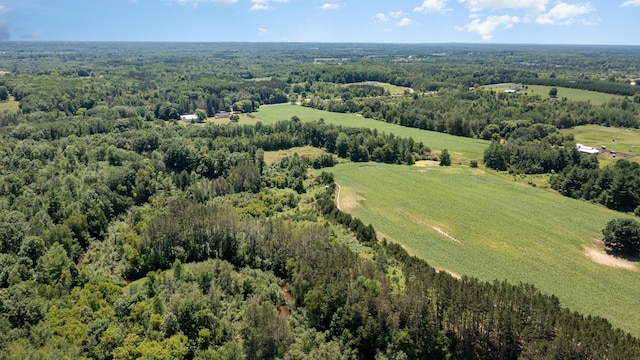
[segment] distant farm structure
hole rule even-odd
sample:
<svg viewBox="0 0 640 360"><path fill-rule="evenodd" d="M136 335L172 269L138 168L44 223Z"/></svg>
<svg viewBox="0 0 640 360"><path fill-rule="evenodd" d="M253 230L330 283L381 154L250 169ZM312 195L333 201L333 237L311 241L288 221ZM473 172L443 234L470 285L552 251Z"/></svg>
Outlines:
<svg viewBox="0 0 640 360"><path fill-rule="evenodd" d="M599 154L599 150L593 147L588 146L581 144L576 144L577 151L582 153L595 155Z"/></svg>

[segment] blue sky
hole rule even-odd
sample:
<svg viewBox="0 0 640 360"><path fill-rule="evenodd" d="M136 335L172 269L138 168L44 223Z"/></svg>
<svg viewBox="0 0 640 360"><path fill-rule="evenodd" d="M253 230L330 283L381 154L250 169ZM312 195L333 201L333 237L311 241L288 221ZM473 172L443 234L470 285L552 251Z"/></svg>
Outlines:
<svg viewBox="0 0 640 360"><path fill-rule="evenodd" d="M420 0L65 0L0 0L0 40L113 41L178 41L323 42L436 43L450 42L475 43L598 44L639 45L640 0Z"/></svg>

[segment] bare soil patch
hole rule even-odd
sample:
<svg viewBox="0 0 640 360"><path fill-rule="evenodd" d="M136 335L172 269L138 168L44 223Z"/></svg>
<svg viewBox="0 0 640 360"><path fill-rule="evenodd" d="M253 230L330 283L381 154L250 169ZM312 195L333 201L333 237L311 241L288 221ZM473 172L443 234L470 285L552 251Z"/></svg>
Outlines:
<svg viewBox="0 0 640 360"><path fill-rule="evenodd" d="M459 280L462 279L462 276L459 274L450 270L446 269L440 269L437 271L446 273Z"/></svg>
<svg viewBox="0 0 640 360"><path fill-rule="evenodd" d="M447 233L441 229L435 226L431 226L431 228L439 233L445 237L455 242L460 243L461 243L460 241L451 235Z"/></svg>
<svg viewBox="0 0 640 360"><path fill-rule="evenodd" d="M589 258L596 263L610 267L620 268L632 271L638 271L636 264L632 261L609 254L605 251L598 248L592 247L585 247L585 255Z"/></svg>
<svg viewBox="0 0 640 360"><path fill-rule="evenodd" d="M602 150L600 153L601 156L606 158L627 159L637 156L637 154L632 154L607 150Z"/></svg>
<svg viewBox="0 0 640 360"><path fill-rule="evenodd" d="M288 289L288 288L287 284L281 285L281 289L283 293L284 298L279 307L278 308L278 314L280 318L287 322L289 317L291 313L291 307L292 297Z"/></svg>

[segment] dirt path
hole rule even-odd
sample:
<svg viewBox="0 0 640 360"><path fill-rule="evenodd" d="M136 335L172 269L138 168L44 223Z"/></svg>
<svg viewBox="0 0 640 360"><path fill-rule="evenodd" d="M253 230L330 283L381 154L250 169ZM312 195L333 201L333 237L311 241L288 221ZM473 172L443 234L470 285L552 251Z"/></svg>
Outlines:
<svg viewBox="0 0 640 360"><path fill-rule="evenodd" d="M289 317L291 313L291 309L290 305L292 300L292 297L288 289L287 283L281 286L281 289L284 296L284 300L280 305L278 308L278 313L279 317L283 319L286 323L288 321L288 317Z"/></svg>
<svg viewBox="0 0 640 360"><path fill-rule="evenodd" d="M439 233L445 237L455 242L460 243L461 243L460 241L451 235L447 233L441 229L435 226L431 226L431 228Z"/></svg>
<svg viewBox="0 0 640 360"><path fill-rule="evenodd" d="M336 181L337 188L336 201L336 207L339 209L337 210L343 211L340 202L341 188L340 183L339 185Z"/></svg>

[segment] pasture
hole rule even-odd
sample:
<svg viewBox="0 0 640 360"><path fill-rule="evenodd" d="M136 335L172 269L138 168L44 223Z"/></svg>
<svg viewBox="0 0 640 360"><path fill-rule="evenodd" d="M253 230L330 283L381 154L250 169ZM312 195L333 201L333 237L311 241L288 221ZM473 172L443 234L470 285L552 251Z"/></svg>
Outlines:
<svg viewBox="0 0 640 360"><path fill-rule="evenodd" d="M631 159L636 161L640 160L639 156L640 152L640 130L624 128L608 127L597 125L585 125L570 129L562 130L561 133L570 133L574 134L576 142L591 146L598 148L604 146L609 150L636 155Z"/></svg>
<svg viewBox="0 0 640 360"><path fill-rule="evenodd" d="M377 82L374 86L382 87L383 89L391 95L402 95L406 93L412 93L415 91L414 90L408 87L402 87L387 83ZM363 85L366 83L364 82L359 82L361 83L347 84L344 86L357 85Z"/></svg>
<svg viewBox="0 0 640 360"><path fill-rule="evenodd" d="M623 96L604 93L600 92L560 87L555 87L558 91L557 95L557 99L567 98L568 100L589 102L595 105L599 105L607 102L613 99L621 99ZM542 98L549 98L549 92L552 86L533 85L529 85L526 90L519 92L519 94L538 95ZM494 90L497 92L501 92L517 84L509 83L499 84L486 86L483 88Z"/></svg>
<svg viewBox="0 0 640 360"><path fill-rule="evenodd" d="M17 112L19 108L19 102L15 100L14 96L9 96L9 97L8 101L4 102L0 102L0 112L6 110L12 112Z"/></svg>
<svg viewBox="0 0 640 360"><path fill-rule="evenodd" d="M602 229L609 220L624 215L584 201L576 200L500 177L484 171L463 166L443 167L428 163L424 166L399 166L371 163L345 163L330 169L340 186L339 206L368 224L373 224L379 236L401 244L412 254L427 260L434 267L457 276L467 275L489 281L506 279L513 283L524 282L533 284L544 292L558 296L562 305L583 313L605 317L616 326L640 336L640 275L637 263L607 255L600 240Z"/></svg>
<svg viewBox="0 0 640 360"><path fill-rule="evenodd" d="M309 146L303 147L295 147L288 149L276 151L266 151L264 155L264 160L266 164L271 164L279 161L285 157L292 155L296 153L301 157L306 158L312 160L322 155L328 154L326 152L317 148Z"/></svg>
<svg viewBox="0 0 640 360"><path fill-rule="evenodd" d="M303 121L314 121L322 119L328 124L341 125L347 127L352 127L376 129L380 132L391 133L404 138L412 137L414 140L422 142L436 153L445 148L449 150L454 162L476 159L482 161L484 150L490 142L483 140L460 137L447 134L406 127L366 118L352 114L333 113L295 105L284 105L261 107L255 115L255 121L260 120L266 124L289 119L295 115Z"/></svg>

